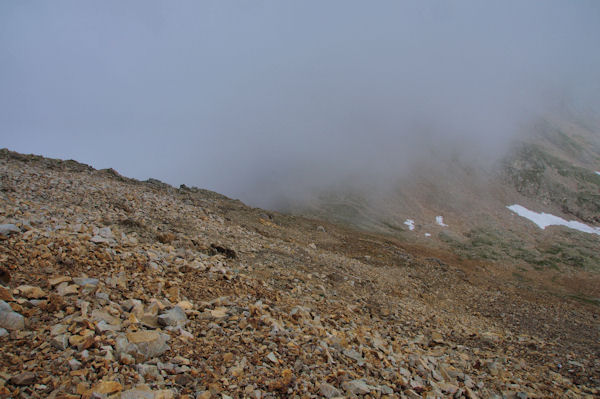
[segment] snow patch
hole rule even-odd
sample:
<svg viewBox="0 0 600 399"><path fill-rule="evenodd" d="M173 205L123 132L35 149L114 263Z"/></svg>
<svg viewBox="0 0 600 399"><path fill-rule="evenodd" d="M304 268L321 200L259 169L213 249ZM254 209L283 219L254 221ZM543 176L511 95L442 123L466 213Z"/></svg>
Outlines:
<svg viewBox="0 0 600 399"><path fill-rule="evenodd" d="M529 210L522 206L517 204L506 207L517 214L530 220L543 230L548 226L557 225L565 226L583 232L600 235L600 227L593 227L574 220L568 221L555 215L544 213L539 213Z"/></svg>
<svg viewBox="0 0 600 399"><path fill-rule="evenodd" d="M445 227L449 226L448 225L444 223L443 218L443 216L436 216L436 223L441 226Z"/></svg>
<svg viewBox="0 0 600 399"><path fill-rule="evenodd" d="M409 230L412 231L415 229L415 224L414 220L410 219L406 219L404 223L404 224L408 226Z"/></svg>
<svg viewBox="0 0 600 399"><path fill-rule="evenodd" d="M427 237L431 237L431 234L429 233L425 233L424 236Z"/></svg>

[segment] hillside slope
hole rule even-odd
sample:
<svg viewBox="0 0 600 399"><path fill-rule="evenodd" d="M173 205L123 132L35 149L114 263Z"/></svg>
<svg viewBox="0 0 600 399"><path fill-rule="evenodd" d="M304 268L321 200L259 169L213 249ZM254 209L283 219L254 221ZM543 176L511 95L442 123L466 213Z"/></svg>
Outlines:
<svg viewBox="0 0 600 399"><path fill-rule="evenodd" d="M519 204L535 212L544 212L595 227L600 226L600 129L594 129L566 119L548 117L529 127L528 134L512 145L505 155L488 166L456 156L443 159L425 160L410 172L401 175L385 189L369 190L353 187L315 193L312 200L293 204L285 210L293 213L316 217L351 225L363 230L380 232L423 245L448 249L467 258L517 265L526 269L560 270L570 273L572 269L600 272L600 241L597 236L562 227L550 227L542 231L530 221L514 214L506 206ZM436 216L443 216L445 227L436 222ZM407 226L407 220L414 221L412 229Z"/></svg>
<svg viewBox="0 0 600 399"><path fill-rule="evenodd" d="M276 398L357 397L388 398L453 397L457 398L590 397L600 395L600 332L597 306L568 297L579 289L592 296L600 285L597 276L581 271L552 282L543 274L514 277L514 269L493 267L484 262L462 259L445 248L426 246L389 235L359 231L317 220L263 211L208 191L183 186L177 189L154 180L142 182L122 177L113 170L96 170L73 161L61 161L0 151L1 272L0 307L0 394L4 397L88 398L93 397L151 398ZM545 283L557 284L565 293L550 292Z"/></svg>

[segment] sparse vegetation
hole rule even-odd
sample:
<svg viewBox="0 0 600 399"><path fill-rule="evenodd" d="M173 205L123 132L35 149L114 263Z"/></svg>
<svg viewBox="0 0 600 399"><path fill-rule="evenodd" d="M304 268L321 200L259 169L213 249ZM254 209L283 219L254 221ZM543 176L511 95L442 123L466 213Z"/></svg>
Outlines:
<svg viewBox="0 0 600 399"><path fill-rule="evenodd" d="M439 238L446 243L462 256L468 259L479 259L491 261L509 261L527 264L536 269L559 269L565 267L571 267L582 270L595 271L600 271L600 257L597 251L597 243L585 233L573 232L566 230L556 234L551 244L544 243L542 238L537 239L532 243L528 243L513 232L488 226L475 228L466 233L464 240L459 240L456 236L445 233L440 233Z"/></svg>

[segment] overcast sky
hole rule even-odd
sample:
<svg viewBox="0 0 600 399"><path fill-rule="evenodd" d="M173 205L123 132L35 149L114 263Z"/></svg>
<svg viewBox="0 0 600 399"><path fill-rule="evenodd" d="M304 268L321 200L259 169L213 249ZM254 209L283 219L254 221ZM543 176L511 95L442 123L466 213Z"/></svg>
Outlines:
<svg viewBox="0 0 600 399"><path fill-rule="evenodd" d="M346 179L390 178L410 168L411 163L448 149L486 156L499 152L526 121L549 105L566 99L595 107L600 96L600 2L596 1L238 1L4 1L0 2L0 147L53 157L75 159L98 168L112 167L124 175L141 179L152 177L177 185L182 183L215 190L254 204L267 205L278 190L328 185Z"/></svg>

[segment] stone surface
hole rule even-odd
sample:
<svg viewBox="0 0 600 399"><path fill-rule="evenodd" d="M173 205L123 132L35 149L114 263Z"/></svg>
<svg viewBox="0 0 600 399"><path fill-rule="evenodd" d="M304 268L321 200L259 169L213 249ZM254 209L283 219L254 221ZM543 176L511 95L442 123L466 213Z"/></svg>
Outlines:
<svg viewBox="0 0 600 399"><path fill-rule="evenodd" d="M12 224L0 224L0 234L3 235L10 235L16 233L20 233L21 231L16 225Z"/></svg>
<svg viewBox="0 0 600 399"><path fill-rule="evenodd" d="M341 394L339 390L331 385L327 383L321 383L319 386L319 393L323 396L327 398L332 398L341 396Z"/></svg>
<svg viewBox="0 0 600 399"><path fill-rule="evenodd" d="M127 340L136 347L138 353L140 353L145 358L151 358L159 355L169 349L167 342L170 337L166 334L155 331L145 330L147 331L141 331L129 333L126 336Z"/></svg>
<svg viewBox="0 0 600 399"><path fill-rule="evenodd" d="M24 285L22 285L16 288L16 290L19 295L23 296L29 299L37 299L46 297L46 293L40 288L36 286Z"/></svg>
<svg viewBox="0 0 600 399"><path fill-rule="evenodd" d="M9 289L2 286L0 286L0 300L5 301L14 301L13 295Z"/></svg>
<svg viewBox="0 0 600 399"><path fill-rule="evenodd" d="M26 371L11 377L9 380L10 383L16 385L20 386L31 385L35 382L37 377L35 373L30 372Z"/></svg>
<svg viewBox="0 0 600 399"><path fill-rule="evenodd" d="M94 286L98 285L99 281L97 278L79 277L77 278L73 278L72 281L76 284L80 286L84 286L89 285Z"/></svg>
<svg viewBox="0 0 600 399"><path fill-rule="evenodd" d="M74 284L70 285L66 282L62 282L64 283L59 284L56 289L58 294L61 296L71 295L75 295L79 293L79 286Z"/></svg>
<svg viewBox="0 0 600 399"><path fill-rule="evenodd" d="M375 388L368 384L362 379L352 380L347 382L343 384L345 390L353 394L360 395L364 395L370 393Z"/></svg>
<svg viewBox="0 0 600 399"><path fill-rule="evenodd" d="M69 336L66 334L61 334L51 338L50 343L52 346L60 350L63 350L67 348L69 344Z"/></svg>
<svg viewBox="0 0 600 399"><path fill-rule="evenodd" d="M122 390L122 386L119 382L115 381L101 381L93 387L92 387L91 391L94 393L101 394L113 394Z"/></svg>
<svg viewBox="0 0 600 399"><path fill-rule="evenodd" d="M68 276L57 276L59 277L55 277L48 280L48 282L52 287L62 283L64 282L68 282L72 281L72 278Z"/></svg>
<svg viewBox="0 0 600 399"><path fill-rule="evenodd" d="M11 310L13 309L4 301L0 301L0 327L9 330L23 330L25 327L25 318L20 314Z"/></svg>
<svg viewBox="0 0 600 399"><path fill-rule="evenodd" d="M155 393L150 390L136 389L129 389L131 390L123 391L121 394L120 399L155 399Z"/></svg>
<svg viewBox="0 0 600 399"><path fill-rule="evenodd" d="M175 306L162 314L158 316L158 323L163 326L173 326L184 325L187 319L185 312L179 306Z"/></svg>

